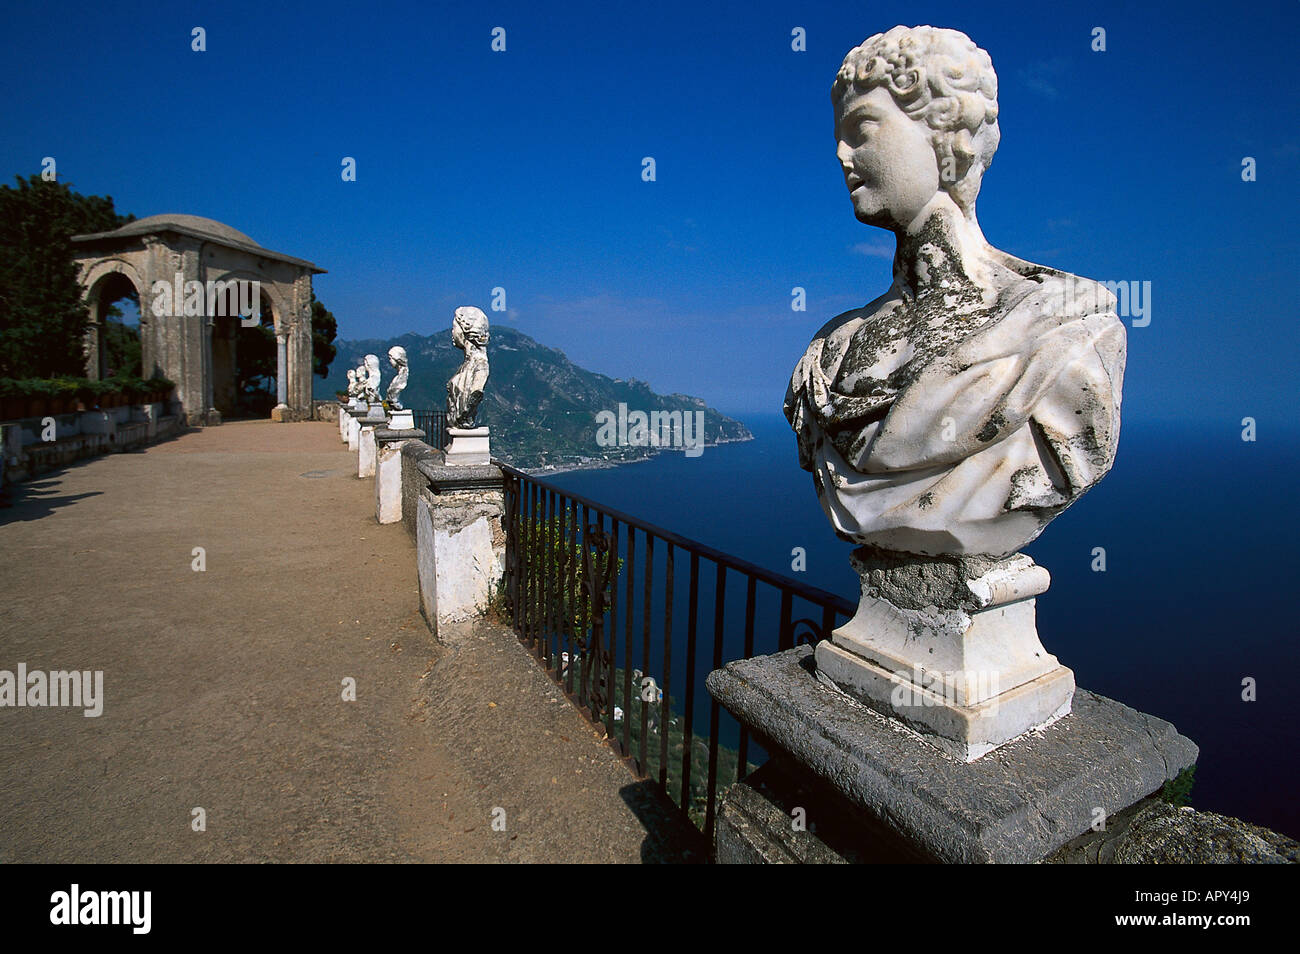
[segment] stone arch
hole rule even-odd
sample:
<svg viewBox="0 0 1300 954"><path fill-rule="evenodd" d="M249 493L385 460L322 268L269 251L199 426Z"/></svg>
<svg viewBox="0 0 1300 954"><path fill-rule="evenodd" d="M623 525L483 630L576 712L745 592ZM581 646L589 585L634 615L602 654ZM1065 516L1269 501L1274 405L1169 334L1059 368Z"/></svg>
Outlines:
<svg viewBox="0 0 1300 954"><path fill-rule="evenodd" d="M216 424L232 405L231 380L239 318L207 313L206 296L201 320L193 313L185 315L176 301L165 315L155 315L153 290L160 281L173 288L197 282L206 290L208 281L256 281L269 308L278 343L278 390L284 396L273 417L279 420L310 418L312 409L310 359L311 322L304 303L310 296L312 277L325 271L309 261L264 248L248 235L212 219L186 214L170 213L146 217L108 232L72 236L73 254L79 266L81 280L99 319L99 299L128 280L140 301L143 376L162 375L173 381L187 424ZM99 376L100 324L95 320L88 335L88 376Z"/></svg>
<svg viewBox="0 0 1300 954"><path fill-rule="evenodd" d="M131 263L120 258L110 258L96 261L82 268L81 285L86 289L85 298L89 314L89 322L85 336L86 377L97 380L105 376L107 369L105 322L107 307L124 296L123 291L133 292L140 311L141 338L144 339L147 307L149 300L145 280Z"/></svg>
<svg viewBox="0 0 1300 954"><path fill-rule="evenodd" d="M205 278L205 282L257 281L262 296L266 298L271 306L274 327L276 335L289 333L287 325L289 313L285 303L283 293L275 286L279 283L269 279L265 274L259 274L249 269L239 268L222 270L217 268L211 268Z"/></svg>

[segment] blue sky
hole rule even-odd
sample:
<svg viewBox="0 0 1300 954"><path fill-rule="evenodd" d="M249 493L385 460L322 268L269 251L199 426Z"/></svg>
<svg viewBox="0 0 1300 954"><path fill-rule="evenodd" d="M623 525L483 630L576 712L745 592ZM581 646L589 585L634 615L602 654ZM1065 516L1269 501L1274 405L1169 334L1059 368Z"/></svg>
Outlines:
<svg viewBox="0 0 1300 954"><path fill-rule="evenodd" d="M700 396L731 413L778 412L790 371L815 330L831 316L872 299L888 286L892 236L855 221L834 153L829 89L844 53L869 35L901 23L957 27L990 52L999 77L1002 142L979 197L979 219L989 242L1014 254L1100 280L1151 281L1151 324L1130 330L1125 420L1196 419L1235 429L1242 417L1295 424L1297 232L1295 221L1300 142L1294 39L1300 22L1297 3L1221 4L1024 4L698 3L679 4L129 4L25 4L9 10L0 50L0 174L33 174L48 155L79 192L110 194L124 213L190 212L224 221L269 247L320 263L317 294L337 316L345 339L445 330L456 305L489 306L492 287L505 287L508 314L492 314L594 370ZM790 310L792 287L807 289L807 312ZM342 157L357 159L357 182L341 181ZM206 29L207 52L191 51L191 27ZM1257 182L1241 181L1244 156L1257 159ZM807 52L791 51L792 28L806 29ZM492 28L506 29L506 52L490 50ZM1106 29L1106 52L1089 49L1095 26ZM655 157L657 181L641 181L644 156Z"/></svg>

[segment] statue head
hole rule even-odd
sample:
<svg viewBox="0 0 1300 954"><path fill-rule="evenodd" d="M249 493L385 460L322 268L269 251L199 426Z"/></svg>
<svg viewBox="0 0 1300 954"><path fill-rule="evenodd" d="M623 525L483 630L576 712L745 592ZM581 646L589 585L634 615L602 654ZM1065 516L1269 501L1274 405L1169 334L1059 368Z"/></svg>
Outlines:
<svg viewBox="0 0 1300 954"><path fill-rule="evenodd" d="M474 306L462 306L455 310L453 321L453 340L457 347L465 348L467 343L481 347L486 346L489 339L489 324L486 314Z"/></svg>
<svg viewBox="0 0 1300 954"><path fill-rule="evenodd" d="M904 228L941 189L946 192L963 215L972 220L983 172L988 168L999 141L996 76L989 55L960 31L922 26L911 28L900 26L871 37L846 55L832 88L838 154L858 219L866 223L896 230Z"/></svg>
<svg viewBox="0 0 1300 954"><path fill-rule="evenodd" d="M356 369L349 369L347 372L347 380L350 387L354 386L356 381Z"/></svg>
<svg viewBox="0 0 1300 954"><path fill-rule="evenodd" d="M389 349L388 356L391 366L397 370L407 365L407 354L405 349L400 346L395 346Z"/></svg>

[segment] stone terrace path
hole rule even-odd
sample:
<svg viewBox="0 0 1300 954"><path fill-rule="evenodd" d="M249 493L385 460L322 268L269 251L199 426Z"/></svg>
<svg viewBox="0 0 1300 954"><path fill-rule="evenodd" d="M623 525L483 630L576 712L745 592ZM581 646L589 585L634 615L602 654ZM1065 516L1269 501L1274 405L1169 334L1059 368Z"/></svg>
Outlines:
<svg viewBox="0 0 1300 954"><path fill-rule="evenodd" d="M632 862L682 859L679 840L657 806L507 631L482 621L448 628L436 642L419 613L413 544L400 523L381 527L374 520L373 481L355 478L355 462L330 423L239 422L191 432L147 450L92 459L13 488L14 507L0 510L0 670L103 669L105 704L100 718L86 718L79 709L0 708L0 862L379 861L482 862ZM206 809L207 832L191 831L193 808ZM356 679L357 702L341 700L343 678ZM191 569L194 547L206 548L206 571ZM496 807L505 809L505 832L491 827Z"/></svg>

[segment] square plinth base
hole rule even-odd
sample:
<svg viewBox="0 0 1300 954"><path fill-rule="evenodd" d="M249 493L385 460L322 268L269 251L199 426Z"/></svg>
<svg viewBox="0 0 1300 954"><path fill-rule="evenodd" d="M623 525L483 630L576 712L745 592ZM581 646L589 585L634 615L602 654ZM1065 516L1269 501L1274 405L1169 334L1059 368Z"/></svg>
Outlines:
<svg viewBox="0 0 1300 954"><path fill-rule="evenodd" d="M1011 741L973 763L962 762L942 753L914 731L816 680L811 646L733 663L708 675L707 688L769 750L836 793L872 823L862 827L864 844L875 844L884 831L899 851L924 860L960 863L1034 863L1090 828L1099 810L1109 817L1152 793L1196 761L1199 749L1167 722L1081 689L1074 693L1072 712L1052 725Z"/></svg>
<svg viewBox="0 0 1300 954"><path fill-rule="evenodd" d="M466 429L450 427L447 432L450 439L445 449L445 465L450 466L481 466L490 464L489 428L485 427Z"/></svg>
<svg viewBox="0 0 1300 954"><path fill-rule="evenodd" d="M971 762L1031 730L1050 725L1070 712L1075 686L1073 671L1060 665L1044 674L973 705L959 705L949 693L913 684L908 677L885 669L824 639L815 649L815 663L819 680L915 730L947 754L962 761Z"/></svg>

